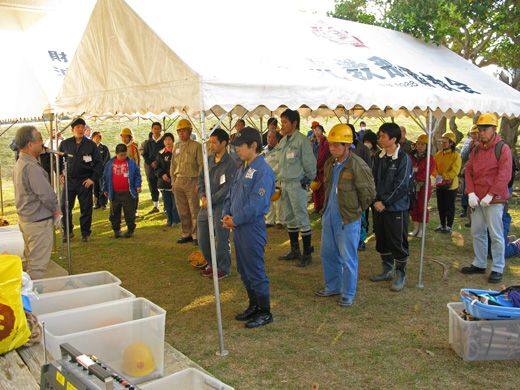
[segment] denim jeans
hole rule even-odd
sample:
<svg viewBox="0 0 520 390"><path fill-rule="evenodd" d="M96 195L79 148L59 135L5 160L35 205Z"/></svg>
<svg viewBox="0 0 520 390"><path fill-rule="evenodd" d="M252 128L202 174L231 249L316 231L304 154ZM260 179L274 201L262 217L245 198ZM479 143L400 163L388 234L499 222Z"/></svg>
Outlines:
<svg viewBox="0 0 520 390"><path fill-rule="evenodd" d="M220 220L222 217L222 212L223 204L213 207L213 221L215 237L217 242L216 247L217 265L217 269L226 274L230 273L231 258L229 238L229 230L225 228ZM208 217L208 213L206 208L201 207L197 220L197 235L199 243L199 247L204 257L211 267L212 262L211 258L210 239Z"/></svg>
<svg viewBox="0 0 520 390"><path fill-rule="evenodd" d="M477 206L472 212L471 216L472 220L471 232L473 237L473 244L475 256L473 263L474 267L487 268L488 242L487 232L491 240L491 252L493 260L493 264L491 270L497 272L502 273L505 266L505 260L504 253L505 249L503 223L502 219L503 211L503 204L491 204L487 207Z"/></svg>
<svg viewBox="0 0 520 390"><path fill-rule="evenodd" d="M171 190L170 191L166 190L162 190L163 201L164 203L164 208L166 212L167 218L167 223L171 224L172 222L177 224L181 222L180 217L177 210L175 201L175 197Z"/></svg>

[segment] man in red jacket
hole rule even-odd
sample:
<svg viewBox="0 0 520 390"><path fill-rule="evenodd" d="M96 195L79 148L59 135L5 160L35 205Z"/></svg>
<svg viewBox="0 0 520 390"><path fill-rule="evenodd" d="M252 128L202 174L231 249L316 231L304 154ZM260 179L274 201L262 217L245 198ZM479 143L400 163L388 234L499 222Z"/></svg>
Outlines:
<svg viewBox="0 0 520 390"><path fill-rule="evenodd" d="M480 116L477 123L480 135L480 143L471 154L465 169L466 192L469 198L469 205L472 209L472 224L471 228L475 257L473 263L468 267L463 267L461 272L467 274L485 274L487 266L488 244L487 231L491 239L491 251L493 263L488 281L490 283L500 283L505 265L504 252L505 248L502 217L504 205L509 197L508 183L511 178L512 160L512 155L509 147L496 132L498 121L494 114L487 113Z"/></svg>

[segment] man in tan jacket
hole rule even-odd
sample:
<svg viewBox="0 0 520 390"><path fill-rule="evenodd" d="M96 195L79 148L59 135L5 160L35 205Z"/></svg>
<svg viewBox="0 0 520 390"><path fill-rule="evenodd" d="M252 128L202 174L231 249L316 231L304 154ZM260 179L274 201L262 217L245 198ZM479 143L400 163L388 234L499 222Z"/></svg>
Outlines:
<svg viewBox="0 0 520 390"><path fill-rule="evenodd" d="M182 244L192 241L194 245L198 245L197 234L197 217L200 210L200 206L197 191L197 178L203 165L202 145L191 139L191 135L192 129L190 121L186 119L181 119L177 125L177 131L180 141L174 145L170 170L170 174L173 183L172 190L174 191L177 209L181 218L182 236L177 242Z"/></svg>

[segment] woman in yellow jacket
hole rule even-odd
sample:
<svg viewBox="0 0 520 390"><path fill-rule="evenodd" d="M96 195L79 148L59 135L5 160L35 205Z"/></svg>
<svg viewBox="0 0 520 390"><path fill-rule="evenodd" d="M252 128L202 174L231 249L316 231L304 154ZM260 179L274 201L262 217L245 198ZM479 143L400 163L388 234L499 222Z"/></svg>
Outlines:
<svg viewBox="0 0 520 390"><path fill-rule="evenodd" d="M440 226L434 230L438 233L452 234L452 228L455 212L455 201L459 183L458 178L461 168L462 161L459 152L455 150L456 136L450 132L445 132L440 139L442 150L437 153L434 158L435 162L435 167L433 174L436 179L437 204L439 213L440 221Z"/></svg>

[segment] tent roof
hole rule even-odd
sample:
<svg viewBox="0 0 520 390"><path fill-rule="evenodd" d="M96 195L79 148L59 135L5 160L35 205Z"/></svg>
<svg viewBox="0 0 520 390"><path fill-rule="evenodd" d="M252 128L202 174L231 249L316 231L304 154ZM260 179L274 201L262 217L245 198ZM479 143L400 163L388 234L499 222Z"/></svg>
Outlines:
<svg viewBox="0 0 520 390"><path fill-rule="evenodd" d="M204 2L204 12L200 12L201 3L196 1L179 8L175 2L160 0L141 1L137 0L98 0L64 81L57 103L60 112L72 114L86 113L92 115L174 112L196 114L202 111L219 115L230 110L248 111L250 115L269 115L286 107L294 109L302 107L310 115L334 115L333 111L361 115L395 116L415 109L420 115L428 109L451 116L472 115L488 111L507 116L520 115L520 92L495 79L445 47L429 44L405 34L373 26L336 19L303 14L279 14L272 10L254 9L254 18L239 7L227 7L221 2Z"/></svg>
<svg viewBox="0 0 520 390"><path fill-rule="evenodd" d="M0 64L0 120L8 121L41 117L44 112L51 109L58 93L66 71L81 37L95 3L91 0L70 0L66 2L62 0L0 0L0 38L4 55Z"/></svg>

